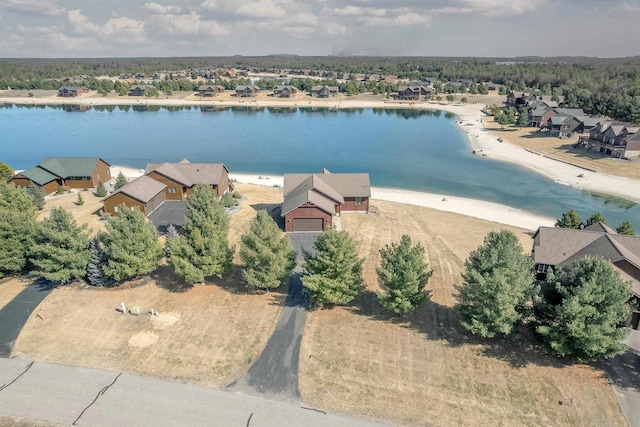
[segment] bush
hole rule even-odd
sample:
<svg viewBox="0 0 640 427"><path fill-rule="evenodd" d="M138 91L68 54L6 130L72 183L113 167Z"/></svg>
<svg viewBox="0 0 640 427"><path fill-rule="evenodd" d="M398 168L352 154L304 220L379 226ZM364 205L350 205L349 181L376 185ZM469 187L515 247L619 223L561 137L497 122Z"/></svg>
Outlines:
<svg viewBox="0 0 640 427"><path fill-rule="evenodd" d="M232 196L235 199L241 199L242 197L242 195L238 192L237 191L233 193Z"/></svg>
<svg viewBox="0 0 640 427"><path fill-rule="evenodd" d="M81 193L78 193L77 202L76 200L76 205L81 206L84 204L84 200Z"/></svg>
<svg viewBox="0 0 640 427"><path fill-rule="evenodd" d="M101 198L106 196L107 194L107 190L105 186L100 182L98 186L96 187L95 196Z"/></svg>
<svg viewBox="0 0 640 427"><path fill-rule="evenodd" d="M64 192L64 190L62 186L58 186L55 192L58 195L62 195Z"/></svg>
<svg viewBox="0 0 640 427"><path fill-rule="evenodd" d="M225 208L229 208L235 206L239 205L238 204L237 200L229 193L225 193L221 198L221 202Z"/></svg>

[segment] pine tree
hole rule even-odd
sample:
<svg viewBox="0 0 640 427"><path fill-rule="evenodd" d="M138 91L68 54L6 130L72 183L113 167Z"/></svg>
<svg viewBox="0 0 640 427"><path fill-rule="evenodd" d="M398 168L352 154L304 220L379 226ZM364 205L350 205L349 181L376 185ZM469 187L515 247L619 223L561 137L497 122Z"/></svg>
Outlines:
<svg viewBox="0 0 640 427"><path fill-rule="evenodd" d="M81 193L78 193L76 204L77 206L81 206L84 205L84 200Z"/></svg>
<svg viewBox="0 0 640 427"><path fill-rule="evenodd" d="M116 190L120 188L128 183L128 181L127 179L122 172L121 170L117 176L116 181L114 187Z"/></svg>
<svg viewBox="0 0 640 427"><path fill-rule="evenodd" d="M89 284L100 287L109 287L113 286L117 283L105 274L104 269L108 262L108 256L101 246L97 237L91 239L89 248L90 248L91 257L86 269L86 278Z"/></svg>
<svg viewBox="0 0 640 427"><path fill-rule="evenodd" d="M0 162L0 183L7 182L8 180L14 176L14 170L7 164L3 162Z"/></svg>
<svg viewBox="0 0 640 427"><path fill-rule="evenodd" d="M362 266L364 259L358 257L355 244L347 232L331 229L316 236L314 243L316 252L315 256L303 250L305 261L305 273L302 278L302 283L316 300L324 304L345 304L351 301L364 288L362 274Z"/></svg>
<svg viewBox="0 0 640 427"><path fill-rule="evenodd" d="M276 223L265 210L259 210L255 219L251 222L249 231L241 237L241 245L239 253L241 259L244 264L242 271L243 277L250 286L267 289L276 288L286 279L290 276L295 266L295 253L287 236L283 234Z"/></svg>
<svg viewBox="0 0 640 427"><path fill-rule="evenodd" d="M171 258L171 245L173 240L178 239L179 235L175 227L171 222L167 227L167 231L165 235L166 238L164 251L167 258Z"/></svg>
<svg viewBox="0 0 640 427"><path fill-rule="evenodd" d="M592 214L586 222L586 226L588 226L599 223L599 222L608 225L608 223L606 217L600 213L596 213Z"/></svg>
<svg viewBox="0 0 640 427"><path fill-rule="evenodd" d="M580 215L573 209L571 209L561 215L563 216L556 221L556 226L560 228L567 228L576 229L580 228L580 225L582 222Z"/></svg>
<svg viewBox="0 0 640 427"><path fill-rule="evenodd" d="M424 259L425 253L424 247L419 244L413 246L411 239L408 235L403 235L398 244L387 245L380 250L381 261L380 266L376 269L379 283L384 292L378 294L378 300L383 307L398 314L404 314L412 311L427 301L430 296L430 292L424 289L433 272L427 270L427 264Z"/></svg>
<svg viewBox="0 0 640 427"><path fill-rule="evenodd" d="M32 182L26 189L27 193L31 196L34 206L39 210L43 210L45 204L44 191L39 188Z"/></svg>
<svg viewBox="0 0 640 427"><path fill-rule="evenodd" d="M24 188L15 186L4 182L0 182L0 277L23 270L27 264L27 251L31 246L36 227L36 209L31 198Z"/></svg>
<svg viewBox="0 0 640 427"><path fill-rule="evenodd" d="M624 221L620 226L616 228L616 232L620 234L629 235L634 235L635 233L632 224L628 221Z"/></svg>
<svg viewBox="0 0 640 427"><path fill-rule="evenodd" d="M152 223L147 221L143 214L137 209L132 210L123 205L118 210L118 215L108 217L106 225L107 233L99 233L99 239L108 257L108 263L104 268L104 272L111 278L117 281L121 281L152 272L156 269L163 252L157 238L157 232Z"/></svg>
<svg viewBox="0 0 640 427"><path fill-rule="evenodd" d="M486 338L490 338L500 334L509 334L515 325L525 314L525 305L531 296L534 279L531 258L525 254L515 234L506 229L499 232L491 232L485 237L483 245L471 253L465 264L465 271L462 275L464 281L462 285L457 287L458 293L457 309L460 313L462 326L471 332Z"/></svg>
<svg viewBox="0 0 640 427"><path fill-rule="evenodd" d="M95 196L101 198L105 197L108 193L106 188L102 182L99 182L98 186L96 187Z"/></svg>
<svg viewBox="0 0 640 427"><path fill-rule="evenodd" d="M71 213L62 208L52 208L50 217L38 223L33 243L29 251L29 260L36 268L31 274L35 276L43 277L48 280L59 282L63 284L84 276L90 258L88 233L86 223L79 227Z"/></svg>
<svg viewBox="0 0 640 427"><path fill-rule="evenodd" d="M529 122L529 114L528 109L525 108L521 109L516 121L516 126L520 127L524 127L528 126Z"/></svg>
<svg viewBox="0 0 640 427"><path fill-rule="evenodd" d="M169 247L171 255L169 262L176 273L186 281L190 283L203 282L205 278L214 275L219 277L230 269L232 264L233 250L229 249L227 239L229 224L229 220L224 208L209 186L197 183L188 203L188 211L183 229L184 235L172 240Z"/></svg>
<svg viewBox="0 0 640 427"><path fill-rule="evenodd" d="M623 351L624 346L621 342L629 331L625 328L618 327L630 316L629 300L632 296L631 286L620 278L619 274L607 260L587 256L575 263L571 269L562 269L555 275L550 275L539 296L534 299L536 317L538 325L536 331L553 351L561 356L572 355L581 361L593 360L601 355L610 357Z"/></svg>

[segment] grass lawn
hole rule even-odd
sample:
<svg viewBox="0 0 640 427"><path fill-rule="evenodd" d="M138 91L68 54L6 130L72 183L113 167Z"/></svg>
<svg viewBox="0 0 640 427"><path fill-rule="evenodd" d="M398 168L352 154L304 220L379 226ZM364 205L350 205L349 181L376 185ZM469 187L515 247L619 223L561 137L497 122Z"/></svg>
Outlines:
<svg viewBox="0 0 640 427"><path fill-rule="evenodd" d="M189 287L172 274L167 267L160 267L146 284L143 280L126 283L115 289L100 289L81 284L58 287L40 306L42 319L32 316L21 333L13 350L12 356L59 363L128 372L214 387L222 387L240 377L265 346L283 305L286 289L269 293L251 293L242 283L239 268L235 268L221 280L211 279L209 283ZM238 185L237 189L246 196L240 211L231 216L230 244L236 244L256 212L256 208L271 208L282 201L281 191L277 188ZM137 305L143 309L140 316L124 315L116 311L122 301L129 307ZM146 313L152 308L160 312L158 317ZM87 195L85 205L90 201ZM82 215L78 209L75 214Z"/></svg>
<svg viewBox="0 0 640 427"><path fill-rule="evenodd" d="M455 285L460 283L463 264L470 251L478 247L489 231L507 228L515 231L527 252L532 241L525 231L459 215L375 200L371 202L377 214L343 214L342 225L355 239L362 255L368 257L364 266L367 289L348 307L313 311L307 319L300 357L300 389L305 403L316 407L410 425L563 425L595 425L626 426L613 392L602 371L588 365L566 365L524 340L519 344L505 339L491 342L475 338L460 327L454 304ZM375 271L379 248L385 244L398 241L403 233L425 245L429 266L435 271L428 285L432 292L432 301L412 314L402 317L383 311L377 302L374 292L378 290Z"/></svg>

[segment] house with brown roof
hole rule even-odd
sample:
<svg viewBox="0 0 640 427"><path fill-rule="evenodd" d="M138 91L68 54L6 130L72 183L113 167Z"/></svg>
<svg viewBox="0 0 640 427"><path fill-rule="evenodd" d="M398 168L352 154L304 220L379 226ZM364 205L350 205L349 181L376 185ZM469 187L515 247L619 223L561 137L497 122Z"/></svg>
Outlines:
<svg viewBox="0 0 640 427"><path fill-rule="evenodd" d="M165 201L164 192L166 185L147 176L142 176L128 183L103 199L104 212L113 215L117 214L119 210L124 206L129 209L139 209L146 217Z"/></svg>
<svg viewBox="0 0 640 427"><path fill-rule="evenodd" d="M358 212L369 213L369 199L371 195L369 173L332 173L324 168L320 173L312 174L285 174L283 191L284 199L281 214L285 221L285 232L320 232L330 229L333 225L333 217L338 216L343 212Z"/></svg>
<svg viewBox="0 0 640 427"><path fill-rule="evenodd" d="M58 96L65 97L76 97L84 93L90 92L89 91L89 89L79 86L64 86L60 88L59 87Z"/></svg>
<svg viewBox="0 0 640 427"><path fill-rule="evenodd" d="M225 193L233 190L233 185L228 177L229 173L225 165L221 163L192 163L185 159L177 163L150 163L146 166L145 175L165 185L164 192L164 196L165 200L185 200L189 194L193 192L193 187L197 184L205 184L211 186L218 197L220 197Z"/></svg>
<svg viewBox="0 0 640 427"><path fill-rule="evenodd" d="M293 95L297 94L298 91L296 87L288 85L283 85L279 86L276 86L274 89L273 96L276 97L285 98L289 98Z"/></svg>
<svg viewBox="0 0 640 427"><path fill-rule="evenodd" d="M254 97L259 91L257 87L252 85L242 85L236 87L236 96L239 97Z"/></svg>
<svg viewBox="0 0 640 427"><path fill-rule="evenodd" d="M199 86L198 91L199 96L203 97L214 96L224 93L224 87L219 85L203 85Z"/></svg>
<svg viewBox="0 0 640 427"><path fill-rule="evenodd" d="M330 86L317 85L313 86L312 85L311 94L314 97L323 98L338 97L339 88L336 86Z"/></svg>
<svg viewBox="0 0 640 427"><path fill-rule="evenodd" d="M128 95L131 96L146 96L149 92L153 86L145 85L132 85L130 88Z"/></svg>
<svg viewBox="0 0 640 427"><path fill-rule="evenodd" d="M599 152L605 155L609 155L614 158L637 158L640 154L640 125L617 121L605 120L601 120L589 131L589 137L579 139L580 143L588 149Z"/></svg>
<svg viewBox="0 0 640 427"><path fill-rule="evenodd" d="M49 158L44 158L39 165L33 168L25 170L17 174L9 181L18 186L26 187L33 183L37 187L46 194L52 194L60 187L83 189L95 188L100 183L105 183L111 179L110 169L110 165L102 159L95 157L51 157Z"/></svg>
<svg viewBox="0 0 640 427"><path fill-rule="evenodd" d="M507 107L513 107L519 109L527 106L529 102L534 101L536 98L535 94L526 92L518 91L511 91L507 96L505 103Z"/></svg>

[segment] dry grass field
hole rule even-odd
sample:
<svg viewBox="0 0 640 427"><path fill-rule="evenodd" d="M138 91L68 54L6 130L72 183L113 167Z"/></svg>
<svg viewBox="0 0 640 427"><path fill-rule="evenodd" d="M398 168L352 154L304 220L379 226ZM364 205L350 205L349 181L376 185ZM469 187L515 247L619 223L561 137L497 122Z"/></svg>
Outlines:
<svg viewBox="0 0 640 427"><path fill-rule="evenodd" d="M32 316L19 336L13 351L13 356L73 365L129 372L214 387L222 387L240 377L265 346L283 305L286 289L266 294L250 292L241 281L239 267L235 268L221 280L212 279L210 283L190 286L182 282L170 272L168 267L161 267L146 284L143 280L126 283L115 289L97 289L80 283L55 289L39 308L42 319ZM235 245L259 208L271 208L282 201L281 190L276 188L237 185L236 189L245 196L240 210L231 216L230 244ZM143 313L139 316L123 315L115 310L124 301L127 307L140 306ZM152 316L147 312L152 308L160 312L159 316Z"/></svg>
<svg viewBox="0 0 640 427"><path fill-rule="evenodd" d="M18 277L8 277L0 280L0 309L4 307L8 303L32 282L28 278Z"/></svg>
<svg viewBox="0 0 640 427"><path fill-rule="evenodd" d="M98 231L105 231L104 222L100 217L99 212L103 207L102 203L99 198L94 195L92 191L81 191L84 202L80 207L76 203L78 197L77 193L73 193L54 196L49 196L46 200L44 208L38 215L38 222L49 217L51 208L63 208L72 213L78 225L87 224L88 227L92 234Z"/></svg>
<svg viewBox="0 0 640 427"><path fill-rule="evenodd" d="M508 128L501 130L498 124L490 117L486 117L484 121L486 128L492 131L494 135L498 136L515 145L544 156L598 172L635 179L640 179L640 163L619 159L614 159L588 150L572 147L578 140L577 134L570 138L563 138L549 137L537 132L535 128Z"/></svg>
<svg viewBox="0 0 640 427"><path fill-rule="evenodd" d="M530 236L522 230L450 213L374 200L374 215L344 214L342 220L343 228L349 231L358 244L361 255L368 257L364 267L367 290L347 307L313 311L308 317L300 357L300 389L305 404L408 425L493 425L626 426L612 389L600 370L588 365L564 364L524 340L520 343L504 340L489 342L474 337L461 329L455 309L454 285L461 282L460 273L468 253L478 246L489 231L507 228L515 231L527 252L531 248ZM429 266L435 271L427 286L432 292L432 301L412 314L401 317L386 312L379 307L374 292L378 290L375 272L379 248L385 244L398 241L403 233L425 245Z"/></svg>

